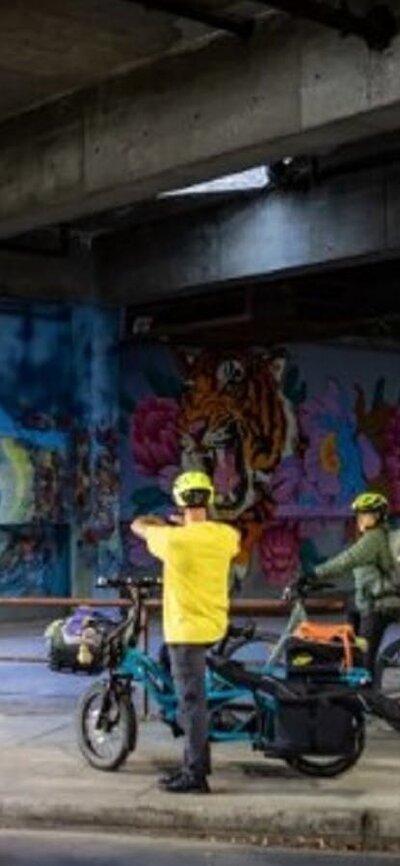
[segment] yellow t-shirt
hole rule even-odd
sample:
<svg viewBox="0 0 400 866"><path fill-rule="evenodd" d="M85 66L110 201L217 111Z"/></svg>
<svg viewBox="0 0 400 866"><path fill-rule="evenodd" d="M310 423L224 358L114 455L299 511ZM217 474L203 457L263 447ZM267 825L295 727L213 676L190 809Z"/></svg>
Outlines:
<svg viewBox="0 0 400 866"><path fill-rule="evenodd" d="M228 585L230 562L239 551L239 536L236 530L226 524L209 521L201 521L182 526L149 526L146 531L146 539L150 552L164 562L163 579L163 623L165 640L171 644L192 643L213 643L222 638L227 629L229 600Z"/></svg>

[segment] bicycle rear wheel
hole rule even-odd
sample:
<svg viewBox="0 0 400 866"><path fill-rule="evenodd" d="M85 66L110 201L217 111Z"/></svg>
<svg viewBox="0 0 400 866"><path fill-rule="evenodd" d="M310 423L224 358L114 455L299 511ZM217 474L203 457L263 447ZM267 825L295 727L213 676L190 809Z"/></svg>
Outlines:
<svg viewBox="0 0 400 866"><path fill-rule="evenodd" d="M352 768L358 761L365 747L365 726L364 719L361 713L354 713L353 717L354 735L352 748L347 755L341 755L325 757L312 755L303 755L290 757L286 759L286 763L292 768L304 775L316 778L333 778L342 774Z"/></svg>
<svg viewBox="0 0 400 866"><path fill-rule="evenodd" d="M384 697L394 702L395 706L400 709L400 638L398 638L387 645L379 656L377 660L375 672L375 687ZM393 718L386 719L393 729L400 732L400 722Z"/></svg>

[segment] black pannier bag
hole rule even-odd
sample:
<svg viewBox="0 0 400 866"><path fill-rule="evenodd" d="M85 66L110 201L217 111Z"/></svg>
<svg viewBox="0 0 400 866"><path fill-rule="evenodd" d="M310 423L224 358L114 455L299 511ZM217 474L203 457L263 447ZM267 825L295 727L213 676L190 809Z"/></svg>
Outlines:
<svg viewBox="0 0 400 866"><path fill-rule="evenodd" d="M289 678L309 676L313 675L321 677L339 677L343 667L343 646L341 642L321 643L323 642L314 642L295 637L293 637L288 640L286 647L286 660L287 674Z"/></svg>
<svg viewBox="0 0 400 866"><path fill-rule="evenodd" d="M280 701L275 722L275 743L282 754L290 756L311 754L325 756L339 756L348 754L353 752L356 737L357 725L354 709L350 703L334 701L323 697L317 696L309 700L300 700Z"/></svg>

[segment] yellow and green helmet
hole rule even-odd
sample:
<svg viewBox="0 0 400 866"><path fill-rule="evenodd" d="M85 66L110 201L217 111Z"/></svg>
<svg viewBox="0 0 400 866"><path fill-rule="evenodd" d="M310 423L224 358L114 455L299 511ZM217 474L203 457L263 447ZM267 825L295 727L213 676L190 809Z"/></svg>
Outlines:
<svg viewBox="0 0 400 866"><path fill-rule="evenodd" d="M364 492L358 495L352 504L352 510L357 513L376 513L384 516L387 514L389 506L388 499L382 493L370 491L372 492Z"/></svg>
<svg viewBox="0 0 400 866"><path fill-rule="evenodd" d="M179 507L184 508L207 507L213 505L215 498L215 491L213 483L209 476L205 473L201 471L188 471L179 475L176 479L173 486L173 497L175 504Z"/></svg>

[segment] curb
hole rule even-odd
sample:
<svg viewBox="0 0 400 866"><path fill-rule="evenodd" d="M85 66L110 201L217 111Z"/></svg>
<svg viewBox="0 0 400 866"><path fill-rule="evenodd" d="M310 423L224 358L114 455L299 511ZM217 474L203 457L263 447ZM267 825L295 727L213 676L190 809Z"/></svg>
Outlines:
<svg viewBox="0 0 400 866"><path fill-rule="evenodd" d="M143 835L176 836L188 838L205 838L216 841L260 845L264 847L310 847L383 852L400 850L400 824L397 811L357 810L314 811L310 814L279 811L255 815L251 810L222 816L212 816L196 801L194 808L175 810L171 808L155 810L143 805L115 809L91 804L90 808L27 801L22 803L4 797L0 805L0 829L35 829L83 832L101 828L102 832Z"/></svg>

